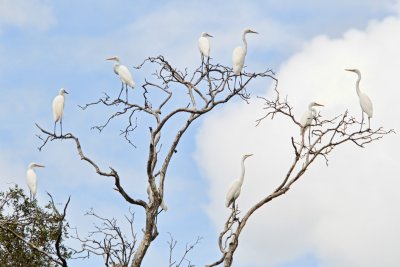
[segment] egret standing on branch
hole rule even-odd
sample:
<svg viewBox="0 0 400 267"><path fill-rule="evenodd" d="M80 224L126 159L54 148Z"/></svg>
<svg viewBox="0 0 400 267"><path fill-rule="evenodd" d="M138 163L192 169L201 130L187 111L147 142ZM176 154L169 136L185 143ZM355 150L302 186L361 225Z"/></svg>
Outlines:
<svg viewBox="0 0 400 267"><path fill-rule="evenodd" d="M361 91L359 87L360 82L361 78L361 74L359 70L357 69L345 69L346 71L350 71L356 73L358 77L357 81L356 82L356 91L358 95L361 108L362 108L362 118L360 131L362 130L362 126L364 118L364 112L367 114L368 118L368 130L370 127L370 120L373 116L373 106L372 102L368 96L368 95L362 92Z"/></svg>
<svg viewBox="0 0 400 267"><path fill-rule="evenodd" d="M30 191L30 200L31 200L35 197L37 190L37 176L34 170L35 167L44 167L46 166L35 163L31 163L28 167L26 179L27 179L27 184Z"/></svg>
<svg viewBox="0 0 400 267"><path fill-rule="evenodd" d="M245 168L244 161L249 157L253 155L254 154L245 154L242 159L241 166L241 174L239 178L240 179L237 179L232 183L228 192L226 196L226 207L228 207L232 204L233 209L235 209L235 202L236 200L239 196L241 191L241 187L243 183L244 179L245 172Z"/></svg>
<svg viewBox="0 0 400 267"><path fill-rule="evenodd" d="M149 196L149 202L153 202L153 196L152 191L150 185L148 185L147 190L147 192ZM160 206L162 209L163 210L166 212L168 209L168 208L163 199L162 200L162 201L160 205Z"/></svg>
<svg viewBox="0 0 400 267"><path fill-rule="evenodd" d="M245 59L245 57L247 53L247 47L246 34L250 33L254 33L257 34L259 33L250 29L245 29L242 35L243 45L243 46L244 47L238 46L233 50L232 59L233 67L233 71L235 75L240 75L242 69L244 65Z"/></svg>
<svg viewBox="0 0 400 267"><path fill-rule="evenodd" d="M69 94L68 93L64 88L61 88L58 95L55 97L52 103L52 108L54 123L54 135L56 135L56 124L59 120L60 124L60 129L61 133L60 136L62 136L62 120L64 111L65 99L65 94Z"/></svg>
<svg viewBox="0 0 400 267"><path fill-rule="evenodd" d="M324 106L321 104L319 104L315 102L311 102L308 107L308 109L303 115L300 122L301 126L300 133L302 135L304 135L304 133L307 128L307 127L311 125L313 120L316 116L317 112L314 107L317 106Z"/></svg>
<svg viewBox="0 0 400 267"><path fill-rule="evenodd" d="M128 87L129 85L132 89L135 87L135 83L129 70L125 65L120 65L120 60L117 56L113 56L113 57L108 58L105 60L112 60L116 61L116 62L113 67L114 72L118 75L122 82L122 87L119 95L118 98L119 99L123 90L125 84L126 96L126 101L128 101Z"/></svg>
<svg viewBox="0 0 400 267"><path fill-rule="evenodd" d="M207 62L208 62L210 53L210 43L208 38L206 37L213 37L213 36L206 32L203 32L198 40L198 47L200 51L202 59L202 65L204 61L204 58L207 58Z"/></svg>

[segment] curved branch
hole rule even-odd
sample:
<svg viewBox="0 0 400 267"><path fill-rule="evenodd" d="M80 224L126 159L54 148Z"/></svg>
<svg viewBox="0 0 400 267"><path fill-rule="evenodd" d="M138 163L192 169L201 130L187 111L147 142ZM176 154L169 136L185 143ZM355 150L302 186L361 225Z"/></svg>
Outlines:
<svg viewBox="0 0 400 267"><path fill-rule="evenodd" d="M37 124L36 125L40 130L43 133L47 135L47 139L40 149L44 146L49 139L51 140L62 139L71 139L75 141L77 151L80 156L81 160L83 160L87 162L95 169L96 173L102 176L110 177L114 177L114 183L116 187L115 190L119 192L124 198L128 202L132 204L141 206L146 209L146 202L142 200L133 198L129 196L129 195L120 184L120 179L119 175L116 170L111 167L109 167L111 171L109 172L102 171L98 165L91 159L84 154L82 150L81 145L78 138L73 135L72 133L68 133L62 136L57 136L50 132L45 130Z"/></svg>

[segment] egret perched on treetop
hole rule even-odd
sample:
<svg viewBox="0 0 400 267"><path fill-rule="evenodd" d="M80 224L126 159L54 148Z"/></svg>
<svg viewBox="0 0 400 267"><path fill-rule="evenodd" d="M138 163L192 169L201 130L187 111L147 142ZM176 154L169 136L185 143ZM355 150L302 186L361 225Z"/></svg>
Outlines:
<svg viewBox="0 0 400 267"><path fill-rule="evenodd" d="M54 123L54 135L56 135L56 124L59 120L60 122L60 126L61 132L60 136L62 136L62 120L64 111L65 99L65 95L63 94L68 94L68 92L63 88L61 88L58 95L55 97L52 103L52 108Z"/></svg>
<svg viewBox="0 0 400 267"><path fill-rule="evenodd" d="M131 86L129 87L133 88L135 87L135 83L129 70L125 65L122 65L121 66L119 57L115 56L105 59L108 60L112 60L116 61L116 62L113 67L114 72L118 75L122 82L122 87L119 95L118 98L120 98L123 89L125 84L126 96L126 101L128 101L128 88L126 87Z"/></svg>
<svg viewBox="0 0 400 267"><path fill-rule="evenodd" d="M232 204L233 205L233 209L235 209L235 201L239 196L241 191L241 187L243 183L244 179L245 172L245 168L244 161L249 157L253 155L254 154L245 154L242 159L241 164L241 174L239 178L234 181L233 182L230 187L228 192L226 196L226 207L228 207Z"/></svg>
<svg viewBox="0 0 400 267"><path fill-rule="evenodd" d="M370 127L370 118L374 117L373 116L373 105L368 95L362 92L361 91L359 87L360 82L361 78L361 74L359 70L357 69L345 69L346 71L350 71L356 73L358 77L357 81L356 82L356 91L358 95L361 108L362 108L362 118L360 131L361 131L364 118L364 112L367 114L368 118L368 130Z"/></svg>
<svg viewBox="0 0 400 267"><path fill-rule="evenodd" d="M44 167L46 166L35 163L30 163L28 167L28 169L26 175L27 184L29 188L30 192L30 197L31 201L35 196L37 191L37 176L34 170L35 167Z"/></svg>
<svg viewBox="0 0 400 267"><path fill-rule="evenodd" d="M308 109L303 115L300 122L301 126L300 133L301 134L303 135L307 127L311 124L317 113L317 111L313 108L316 106L324 106L321 104L319 104L315 102L311 102L308 107Z"/></svg>
<svg viewBox="0 0 400 267"><path fill-rule="evenodd" d="M200 51L202 58L202 62L204 61L204 57L209 58L210 50L210 43L208 38L206 37L213 37L213 36L206 32L203 32L198 40L198 47Z"/></svg>
<svg viewBox="0 0 400 267"><path fill-rule="evenodd" d="M232 57L233 67L233 71L235 75L240 75L240 73L244 65L245 59L245 57L247 53L247 47L246 34L250 33L254 33L257 34L259 33L250 29L245 29L242 35L243 45L243 47L239 46L236 47L233 51Z"/></svg>

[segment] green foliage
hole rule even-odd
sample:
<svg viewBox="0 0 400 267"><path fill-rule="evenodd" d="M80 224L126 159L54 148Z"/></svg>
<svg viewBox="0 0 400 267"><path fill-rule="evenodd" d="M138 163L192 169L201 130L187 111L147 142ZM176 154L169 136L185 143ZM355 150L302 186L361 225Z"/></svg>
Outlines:
<svg viewBox="0 0 400 267"><path fill-rule="evenodd" d="M36 199L32 201L24 194L23 190L16 186L5 192L0 192L0 266L26 267L27 266L52 266L50 257L60 262L60 256L65 259L69 259L71 255L62 243L63 238L67 238L67 231L68 225L64 220L64 216L57 211L52 200L43 208L39 206ZM57 254L56 244L59 244L58 255Z"/></svg>

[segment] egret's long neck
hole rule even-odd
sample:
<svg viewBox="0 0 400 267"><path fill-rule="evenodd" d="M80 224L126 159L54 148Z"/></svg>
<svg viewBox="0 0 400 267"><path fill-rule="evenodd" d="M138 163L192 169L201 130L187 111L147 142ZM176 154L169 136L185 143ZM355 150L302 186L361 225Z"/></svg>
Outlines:
<svg viewBox="0 0 400 267"><path fill-rule="evenodd" d="M244 46L243 47L245 55L246 53L247 55L247 44L246 37L246 33L243 33L242 38Z"/></svg>
<svg viewBox="0 0 400 267"><path fill-rule="evenodd" d="M245 170L245 166L244 164L245 158L243 158L241 164L241 174L239 180L240 184L242 184L244 180Z"/></svg>
<svg viewBox="0 0 400 267"><path fill-rule="evenodd" d="M119 60L116 60L115 64L114 62L113 70L115 74L119 75L118 72L118 68L120 67L120 63Z"/></svg>
<svg viewBox="0 0 400 267"><path fill-rule="evenodd" d="M360 95L360 90L359 86L361 78L361 74L359 73L357 73L358 77L357 81L356 82L356 90L358 95Z"/></svg>
<svg viewBox="0 0 400 267"><path fill-rule="evenodd" d="M316 109L314 108L310 108L311 113L313 117L315 117L317 113Z"/></svg>

